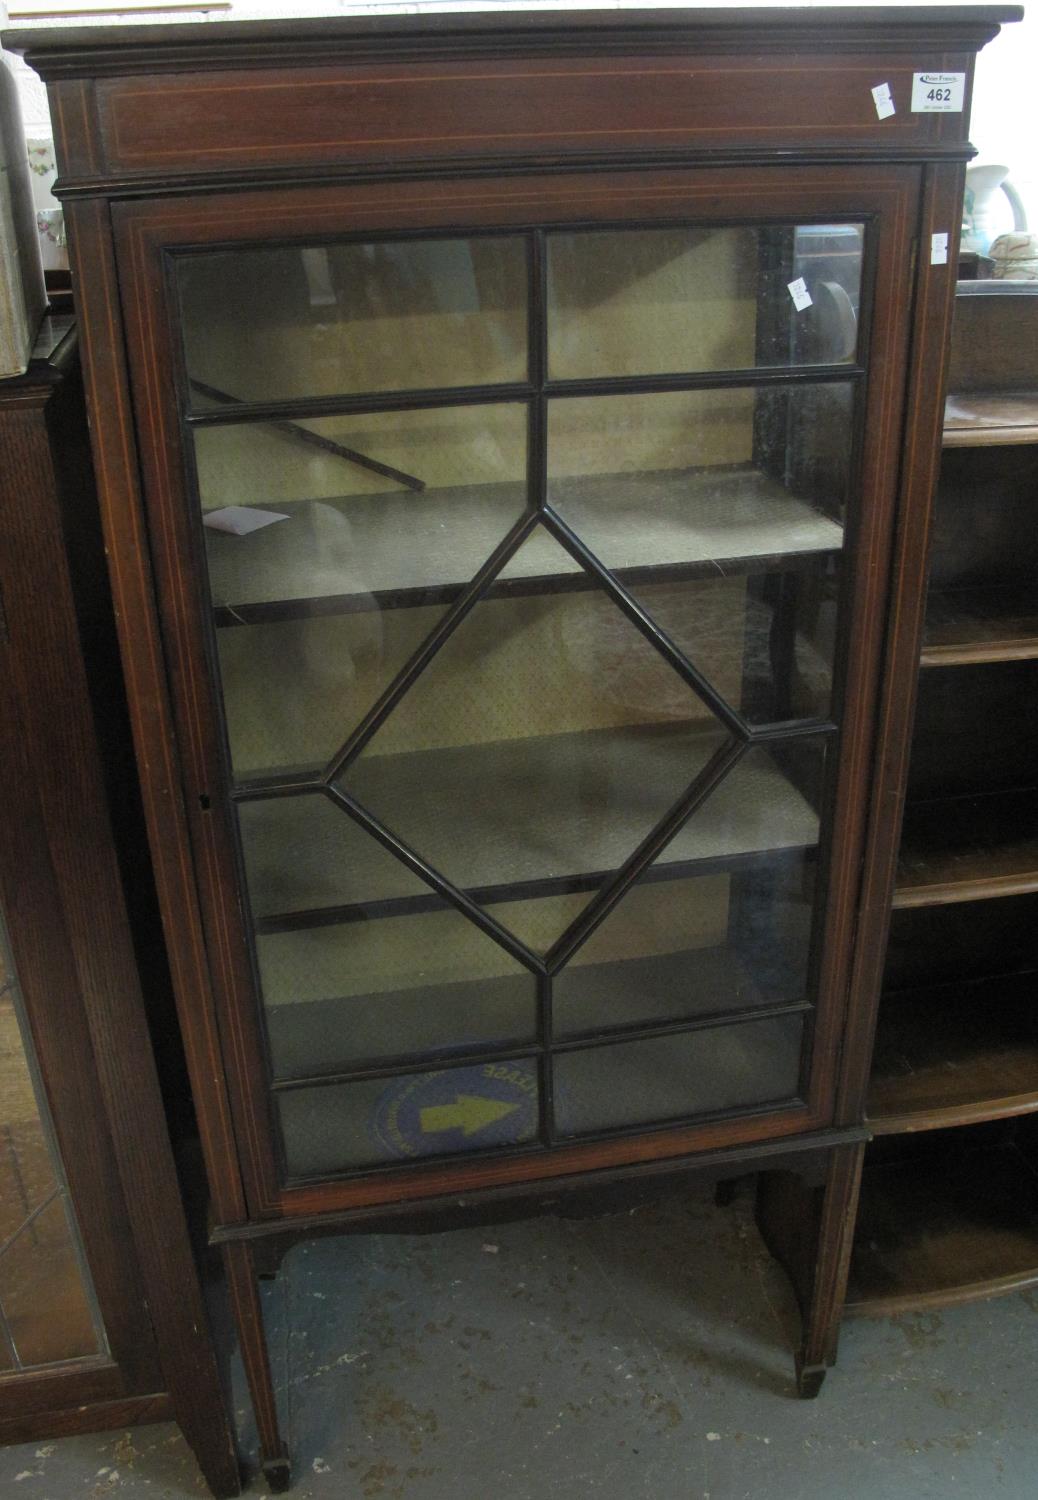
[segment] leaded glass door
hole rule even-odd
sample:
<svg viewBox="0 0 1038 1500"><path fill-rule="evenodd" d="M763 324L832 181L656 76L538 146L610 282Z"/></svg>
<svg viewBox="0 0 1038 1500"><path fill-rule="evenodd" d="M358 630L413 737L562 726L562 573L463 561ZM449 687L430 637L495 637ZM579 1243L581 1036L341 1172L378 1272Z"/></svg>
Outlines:
<svg viewBox="0 0 1038 1500"><path fill-rule="evenodd" d="M0 1145L0 1373L28 1375L100 1358L109 1352L48 1111L5 927L0 917Z"/></svg>
<svg viewBox="0 0 1038 1500"><path fill-rule="evenodd" d="M174 343L187 496L175 520L197 560L218 769L199 771L195 837L208 854L201 887L206 921L240 924L242 959L230 1004L250 1055L233 1086L256 1140L268 1131L283 1201L344 1178L361 1185L425 1167L506 1161L513 1175L629 1140L691 1142L700 1126L750 1120L743 1137L820 1124L818 1057L830 1050L847 934L833 944L833 831L847 822L849 771L841 751L851 642L858 631L854 714L862 716L862 656L874 677L881 638L878 616L862 636L861 589L881 557L862 557L862 492L870 489L869 545L888 546L893 465L888 447L862 440L868 421L896 408L896 378L870 385L870 360L899 346L896 318L871 337L871 287L878 268L907 270L908 169L861 194L821 168L810 211L755 213L750 203L652 220L306 232L302 209L292 233L203 240L199 205L157 225L165 324ZM152 515L169 523L163 495L181 482L155 449ZM170 620L187 606L167 567L164 606ZM178 687L182 728L206 726ZM293 223L285 194L270 218Z"/></svg>

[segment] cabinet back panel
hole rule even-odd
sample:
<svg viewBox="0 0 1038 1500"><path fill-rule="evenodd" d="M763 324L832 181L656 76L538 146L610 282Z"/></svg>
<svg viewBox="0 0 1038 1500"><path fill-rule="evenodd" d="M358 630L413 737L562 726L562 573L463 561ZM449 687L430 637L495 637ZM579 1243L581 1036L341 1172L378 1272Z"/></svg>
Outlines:
<svg viewBox="0 0 1038 1500"><path fill-rule="evenodd" d="M1035 585L1038 568L1038 447L1011 446L1002 448L949 449L943 455L937 499L931 558L931 587L942 589L996 583Z"/></svg>
<svg viewBox="0 0 1038 1500"><path fill-rule="evenodd" d="M921 674L908 787L908 802L1033 787L1038 781L1038 662L1024 661L925 671Z"/></svg>
<svg viewBox="0 0 1038 1500"><path fill-rule="evenodd" d="M895 910L892 915L884 988L889 991L1038 970L1038 894L1029 894L960 904Z"/></svg>

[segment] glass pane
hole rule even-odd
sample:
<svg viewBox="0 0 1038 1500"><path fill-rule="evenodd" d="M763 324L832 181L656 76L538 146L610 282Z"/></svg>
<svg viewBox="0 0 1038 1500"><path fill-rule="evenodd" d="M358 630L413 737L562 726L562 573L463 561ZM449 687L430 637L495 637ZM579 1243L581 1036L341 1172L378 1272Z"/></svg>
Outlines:
<svg viewBox="0 0 1038 1500"><path fill-rule="evenodd" d="M826 384L557 399L549 407L549 501L605 564L638 582L687 577L715 576L719 568L760 568L840 549L851 440L852 387Z"/></svg>
<svg viewBox="0 0 1038 1500"><path fill-rule="evenodd" d="M863 238L863 225L688 228L684 227L556 233L548 236L549 374L556 379L700 372L850 361L856 353ZM803 278L812 303L797 310L788 283Z"/></svg>
<svg viewBox="0 0 1038 1500"><path fill-rule="evenodd" d="M194 438L212 601L219 610L249 618L264 616L256 606L299 600L335 600L339 608L366 609L424 602L427 591L450 589L468 581L523 510L526 502L526 406L505 403L308 419L288 424L250 423L197 429ZM241 536L219 529L229 506L283 517ZM366 467L371 462L393 471L387 475Z"/></svg>
<svg viewBox="0 0 1038 1500"><path fill-rule="evenodd" d="M0 1257L0 1300L21 1365L27 1367L98 1354L100 1349L73 1233L63 1199L59 1194L21 1232Z"/></svg>
<svg viewBox="0 0 1038 1500"><path fill-rule="evenodd" d="M839 579L854 400L851 385L822 385L555 400L549 411L549 499L567 524L624 583L731 705L756 724L830 713Z"/></svg>
<svg viewBox="0 0 1038 1500"><path fill-rule="evenodd" d="M375 414L298 423L288 432L267 424L199 429L195 441L209 576L232 761L237 780L319 767L329 759L440 619L447 604L474 575L526 507L526 407L509 405ZM399 469L399 477L379 475L340 456L344 449ZM280 518L242 535L217 528L265 515ZM339 446L339 454L300 440L300 434ZM408 488L404 473L422 488Z"/></svg>
<svg viewBox="0 0 1038 1500"><path fill-rule="evenodd" d="M0 1244L6 1243L28 1216L56 1191L57 1183L50 1143L37 1098L35 1080L29 1068L13 994L10 990L0 997L0 1126L3 1138L0 1153Z"/></svg>
<svg viewBox="0 0 1038 1500"><path fill-rule="evenodd" d="M428 1156L514 1146L534 1141L538 1127L539 1091L535 1062L527 1059L504 1062L470 1064L463 1067L287 1091L277 1096L288 1174L294 1177L329 1175L351 1168Z"/></svg>
<svg viewBox="0 0 1038 1500"><path fill-rule="evenodd" d="M608 1028L650 1025L805 1001L814 886L811 850L783 853L731 873L660 881L666 865L656 865L620 903L557 976L553 985L553 1023L556 1037L598 1033Z"/></svg>
<svg viewBox="0 0 1038 1500"><path fill-rule="evenodd" d="M581 574L582 590L483 600L474 607L340 780L345 788L449 879L487 899L519 895L516 886L544 886L525 893L538 896L565 884L591 891L629 855L685 790L724 738L710 712L605 594ZM538 566L564 576L569 558L545 533L532 542ZM523 547L508 578L527 571Z"/></svg>
<svg viewBox="0 0 1038 1500"><path fill-rule="evenodd" d="M324 794L316 793L293 797L277 797L243 803L237 808L251 909L255 919L274 919L289 914L430 895L428 886L385 850Z"/></svg>
<svg viewBox="0 0 1038 1500"><path fill-rule="evenodd" d="M66 1190L18 992L6 933L0 920L0 968L7 988L0 990L0 1368L9 1370L103 1353L106 1345L94 1317L93 1302L75 1231L66 1206Z"/></svg>
<svg viewBox="0 0 1038 1500"><path fill-rule="evenodd" d="M554 1063L556 1125L561 1134L573 1135L625 1126L643 1125L792 1099L798 1089L803 1017L788 1015L559 1054Z"/></svg>
<svg viewBox="0 0 1038 1500"><path fill-rule="evenodd" d="M278 1078L312 1077L406 1056L418 1059L491 1045L521 1045L536 1039L537 1001L535 978L455 909L441 906L439 910L267 934L259 938L257 947L274 1075Z"/></svg>
<svg viewBox="0 0 1038 1500"><path fill-rule="evenodd" d="M216 639L231 760L236 782L316 771L323 767L442 617L441 607L321 615L219 630Z"/></svg>
<svg viewBox="0 0 1038 1500"><path fill-rule="evenodd" d="M432 239L230 250L178 257L176 264L191 400L197 408L219 406L233 400L262 401L521 381L527 374L526 255L521 237L477 237L469 239Z"/></svg>
<svg viewBox="0 0 1038 1500"><path fill-rule="evenodd" d="M835 649L839 599L839 554L824 554L783 571L635 586L632 591L658 624L689 659L749 723L756 725L800 719L832 717Z"/></svg>

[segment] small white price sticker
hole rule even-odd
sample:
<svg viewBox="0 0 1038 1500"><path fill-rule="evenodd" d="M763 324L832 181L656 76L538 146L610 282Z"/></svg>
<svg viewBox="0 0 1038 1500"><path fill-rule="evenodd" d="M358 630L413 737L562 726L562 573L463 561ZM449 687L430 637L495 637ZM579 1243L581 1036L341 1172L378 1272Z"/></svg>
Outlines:
<svg viewBox="0 0 1038 1500"><path fill-rule="evenodd" d="M811 296L807 289L804 279L800 277L788 284L788 290L795 306L798 311L802 311L813 305Z"/></svg>
<svg viewBox="0 0 1038 1500"><path fill-rule="evenodd" d="M933 73L914 73L911 103L911 112L963 112L966 73Z"/></svg>
<svg viewBox="0 0 1038 1500"><path fill-rule="evenodd" d="M931 265L943 265L948 263L948 250L949 234L945 232L931 234Z"/></svg>
<svg viewBox="0 0 1038 1500"><path fill-rule="evenodd" d="M875 106L878 119L882 120L896 114L895 106L892 97L889 83L882 83L872 88L871 91Z"/></svg>

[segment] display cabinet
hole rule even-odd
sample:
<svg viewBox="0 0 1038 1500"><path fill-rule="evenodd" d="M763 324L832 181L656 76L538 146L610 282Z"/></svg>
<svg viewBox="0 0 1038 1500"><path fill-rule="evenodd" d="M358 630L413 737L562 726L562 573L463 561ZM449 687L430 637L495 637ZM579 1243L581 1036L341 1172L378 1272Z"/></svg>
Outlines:
<svg viewBox="0 0 1038 1500"><path fill-rule="evenodd" d="M131 784L133 777L91 466L75 328L70 319L47 318L27 373L0 382L0 783L4 812L0 865L0 1442L17 1442L176 1418L216 1495L238 1494L238 1469L166 1131L123 879L139 886L130 908L139 920L147 908L147 862L133 854L144 838ZM104 749L119 796L111 803L101 760ZM115 778L121 745L125 776Z"/></svg>
<svg viewBox="0 0 1038 1500"><path fill-rule="evenodd" d="M893 803L869 818L877 733L905 737L883 714L884 647L898 635L899 520L926 502L932 481L973 54L1011 10L576 13L15 35L49 83L60 135L61 180L81 293L108 540L159 888L207 1159L216 1241L224 1246L270 1482L286 1479L252 1273L256 1241L545 1192L642 1172L797 1158L822 1163L800 1362L802 1390L816 1390L832 1351L834 1250L855 1189L862 1102L840 1079L849 1021L862 1007L855 934L862 891L893 824Z"/></svg>

